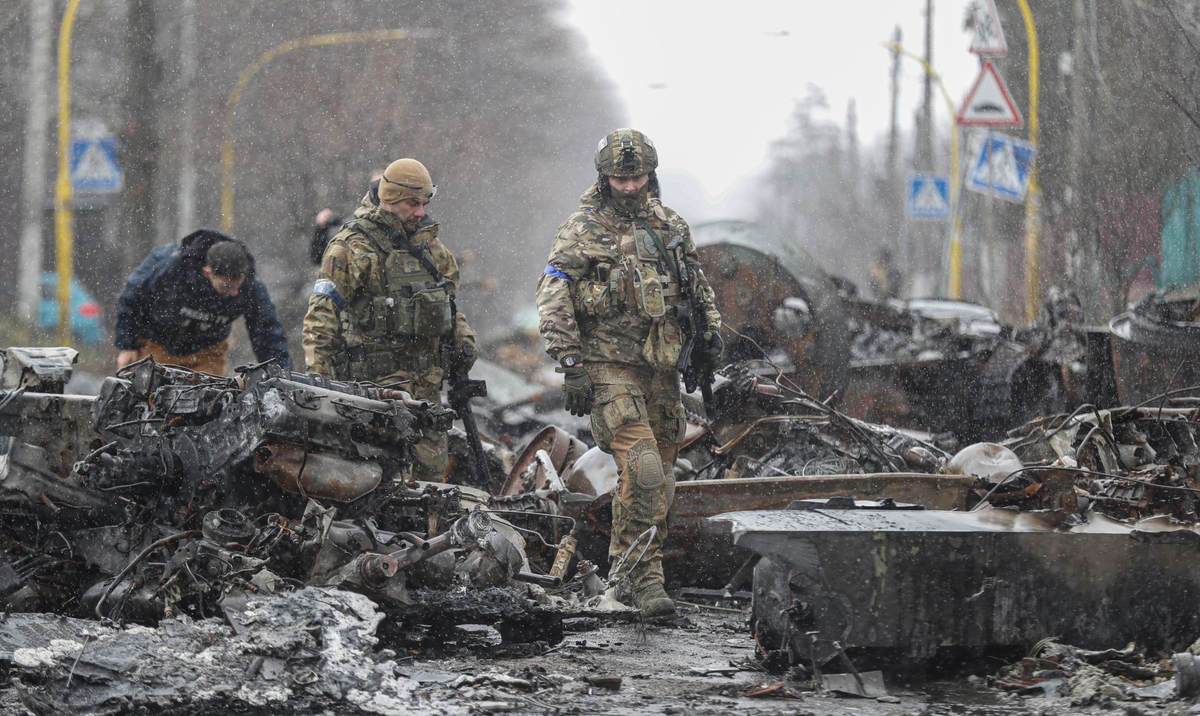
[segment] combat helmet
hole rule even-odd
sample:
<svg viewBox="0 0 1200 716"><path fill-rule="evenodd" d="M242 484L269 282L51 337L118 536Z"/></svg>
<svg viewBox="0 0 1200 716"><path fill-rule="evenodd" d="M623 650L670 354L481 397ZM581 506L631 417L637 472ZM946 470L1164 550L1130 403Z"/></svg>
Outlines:
<svg viewBox="0 0 1200 716"><path fill-rule="evenodd" d="M622 127L606 135L599 143L595 157L595 166L600 176L622 177L637 176L643 174L652 174L658 165L657 151L652 141L640 131Z"/></svg>

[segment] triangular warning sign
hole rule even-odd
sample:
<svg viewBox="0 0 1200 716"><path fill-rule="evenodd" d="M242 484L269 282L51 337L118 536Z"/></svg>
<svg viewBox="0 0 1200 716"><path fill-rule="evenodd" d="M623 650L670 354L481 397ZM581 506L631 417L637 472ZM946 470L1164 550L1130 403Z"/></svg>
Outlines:
<svg viewBox="0 0 1200 716"><path fill-rule="evenodd" d="M923 182L913 202L914 208L920 212L927 212L933 214L945 212L949 210L948 201L942 194L937 184L932 181Z"/></svg>
<svg viewBox="0 0 1200 716"><path fill-rule="evenodd" d="M959 125L970 126L1009 127L1020 127L1023 123L1022 118L995 66L990 60L984 60L980 73L960 109L956 120Z"/></svg>
<svg viewBox="0 0 1200 716"><path fill-rule="evenodd" d="M1002 27L1000 23L994 0L979 0L975 7L974 20L974 37L969 51L977 55L987 57L1004 57L1007 53L1007 46Z"/></svg>

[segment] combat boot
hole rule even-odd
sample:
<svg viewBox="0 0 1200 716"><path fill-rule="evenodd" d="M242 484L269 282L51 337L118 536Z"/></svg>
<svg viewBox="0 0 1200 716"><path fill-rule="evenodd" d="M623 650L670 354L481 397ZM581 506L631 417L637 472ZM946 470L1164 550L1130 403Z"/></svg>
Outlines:
<svg viewBox="0 0 1200 716"><path fill-rule="evenodd" d="M676 611L675 604L668 596L662 584L658 582L650 582L638 590L636 598L643 617L652 618L675 616Z"/></svg>

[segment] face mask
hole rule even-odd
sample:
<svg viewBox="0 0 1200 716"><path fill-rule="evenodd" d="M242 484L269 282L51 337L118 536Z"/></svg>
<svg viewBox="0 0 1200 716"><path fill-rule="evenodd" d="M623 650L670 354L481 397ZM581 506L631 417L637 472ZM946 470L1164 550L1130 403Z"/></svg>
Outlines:
<svg viewBox="0 0 1200 716"><path fill-rule="evenodd" d="M632 195L628 195L613 189L611 191L611 199L614 206L621 212L627 214L633 214L644 208L648 199L649 186L649 182Z"/></svg>

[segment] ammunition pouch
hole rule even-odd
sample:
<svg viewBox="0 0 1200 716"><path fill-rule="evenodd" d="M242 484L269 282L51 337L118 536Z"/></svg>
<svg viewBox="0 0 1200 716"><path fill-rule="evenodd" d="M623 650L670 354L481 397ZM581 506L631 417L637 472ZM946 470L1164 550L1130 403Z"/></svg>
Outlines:
<svg viewBox="0 0 1200 716"><path fill-rule="evenodd" d="M642 355L646 362L657 370L664 371L674 371L681 352L684 339L681 329L677 321L673 320L656 320L652 325L643 346Z"/></svg>
<svg viewBox="0 0 1200 716"><path fill-rule="evenodd" d="M414 289L411 294L405 293L374 297L371 301L370 317L363 332L378 338L412 338L419 337L430 338L444 335L453 329L453 319L449 294L444 287L416 288L419 284L411 284Z"/></svg>
<svg viewBox="0 0 1200 716"><path fill-rule="evenodd" d="M610 287L607 282L603 283L595 281L580 281L578 288L578 297L577 304L582 315L586 317L597 318L606 318L614 313L614 307Z"/></svg>
<svg viewBox="0 0 1200 716"><path fill-rule="evenodd" d="M360 345L347 348L344 375L336 375L337 379L357 382L368 381L376 381L398 372L413 373L422 373L441 366L440 356L436 352L416 355L408 355L398 354L393 350L381 348L373 350L365 346Z"/></svg>
<svg viewBox="0 0 1200 716"><path fill-rule="evenodd" d="M578 281L576 306L583 317L602 319L621 313L630 313L653 319L665 316L668 308L677 304L679 300L679 287L672 284L669 278L659 274L656 263L648 263L629 257L617 265L601 264L594 268L592 278Z"/></svg>
<svg viewBox="0 0 1200 716"><path fill-rule="evenodd" d="M654 318L659 318L666 314L666 297L664 293L664 286L657 269L654 265L639 262L631 266L631 277L633 285L633 295L641 312L645 317Z"/></svg>

